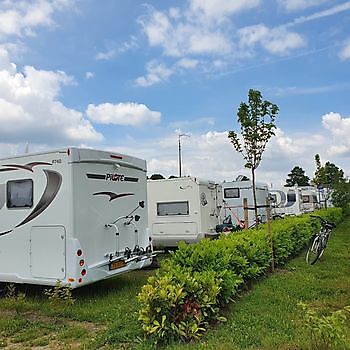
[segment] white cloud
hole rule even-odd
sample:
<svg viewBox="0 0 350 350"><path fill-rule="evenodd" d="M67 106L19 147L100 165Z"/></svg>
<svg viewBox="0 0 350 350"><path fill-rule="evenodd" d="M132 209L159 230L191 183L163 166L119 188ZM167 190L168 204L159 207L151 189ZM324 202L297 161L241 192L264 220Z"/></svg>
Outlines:
<svg viewBox="0 0 350 350"><path fill-rule="evenodd" d="M175 17L167 13L153 10L148 17L146 16L139 20L148 39L150 46L156 47L157 46L161 47L166 55L176 57L197 54L202 54L209 55L218 54L222 55L231 51L231 43L229 38L224 32L224 28L213 26L208 23L204 23L198 18L198 14L192 13L184 13Z"/></svg>
<svg viewBox="0 0 350 350"><path fill-rule="evenodd" d="M248 10L257 7L261 4L261 0L189 0L189 6L192 13L196 13L198 15L202 14L206 17L221 20L234 14L244 10Z"/></svg>
<svg viewBox="0 0 350 350"><path fill-rule="evenodd" d="M94 77L94 73L90 72L86 72L85 77L87 80L92 79Z"/></svg>
<svg viewBox="0 0 350 350"><path fill-rule="evenodd" d="M278 96L287 96L296 95L317 94L326 93L339 90L347 87L347 85L341 84L336 84L332 85L321 86L309 87L296 87L298 86L280 87L268 88L266 89L271 95Z"/></svg>
<svg viewBox="0 0 350 350"><path fill-rule="evenodd" d="M147 73L145 76L138 77L135 81L136 86L146 87L165 81L172 75L174 74L174 70L165 66L165 65L155 60L153 60L148 63L146 67Z"/></svg>
<svg viewBox="0 0 350 350"><path fill-rule="evenodd" d="M333 137L333 141L330 143L328 153L331 156L339 156L350 155L350 137L349 139L350 131L350 117L346 118L347 117L343 117L338 113L331 112L326 114L322 117L322 124L326 129L330 131L330 132Z"/></svg>
<svg viewBox="0 0 350 350"><path fill-rule="evenodd" d="M278 186L282 186L292 168L297 165L302 167L310 178L314 177L315 168L314 155L318 153L324 161L329 160L344 170L346 174L350 176L350 167L349 163L350 153L343 136L339 142L340 137L332 139L333 132L343 127L347 130L348 135L350 131L347 119L330 114L329 117L323 118L324 130L316 133L312 130L301 133L291 133L277 128L276 135L269 141L260 166L257 170L257 180ZM235 179L240 173L250 176L250 172L244 166L244 161L241 155L235 151L227 136L227 131L216 131L212 130L204 133L191 133L190 137L182 138L182 148L183 170L184 174L219 181ZM122 148L123 152L136 155L147 160L148 174L160 173L167 177L178 174L178 134L173 132L158 138L152 138L148 140L141 140L128 139L128 148ZM327 127L324 123L328 122Z"/></svg>
<svg viewBox="0 0 350 350"><path fill-rule="evenodd" d="M195 59L183 58L177 62L177 65L182 68L188 69L192 69L196 68L199 62L199 61Z"/></svg>
<svg viewBox="0 0 350 350"><path fill-rule="evenodd" d="M342 12L350 10L350 1L347 1L347 2L334 6L328 9L317 12L307 16L302 16L295 19L291 22L285 25L285 27L288 27L293 26L297 24L301 24L312 21L331 16L335 15Z"/></svg>
<svg viewBox="0 0 350 350"><path fill-rule="evenodd" d="M71 9L74 4L75 0L43 0L23 1L20 0L16 1L3 1L0 5L0 38L13 35L20 36L30 36L35 34L34 29L40 26L49 27L53 26L54 24L53 16L56 11L61 11L65 9Z"/></svg>
<svg viewBox="0 0 350 350"><path fill-rule="evenodd" d="M121 46L114 45L106 51L97 53L95 57L96 60L110 60L116 56L138 48L139 46L137 38L135 36L131 36L129 40L129 41L124 42Z"/></svg>
<svg viewBox="0 0 350 350"><path fill-rule="evenodd" d="M105 124L127 125L134 126L140 126L146 124L156 124L160 122L161 118L161 112L153 111L143 104L131 103L121 103L117 104L105 103L96 106L93 104L89 104L86 113L89 118L96 123Z"/></svg>
<svg viewBox="0 0 350 350"><path fill-rule="evenodd" d="M292 11L303 10L307 8L317 6L329 1L330 0L278 0L279 5L288 11Z"/></svg>
<svg viewBox="0 0 350 350"><path fill-rule="evenodd" d="M325 128L329 130L332 134L333 135L337 137L344 137L349 140L348 135L350 135L350 117L348 118L344 118L338 113L331 112L327 114L325 114L322 118L322 123Z"/></svg>
<svg viewBox="0 0 350 350"><path fill-rule="evenodd" d="M282 55L288 54L292 50L297 49L306 45L306 43L302 36L295 32L287 31L284 27L269 28L262 24L241 28L238 32L240 39L240 45L243 47L249 47L253 48L256 44L260 44L265 50L273 54L277 54Z"/></svg>
<svg viewBox="0 0 350 350"><path fill-rule="evenodd" d="M339 56L341 60L345 60L350 59L350 40L348 40L344 46L339 54Z"/></svg>
<svg viewBox="0 0 350 350"><path fill-rule="evenodd" d="M7 52L1 48L0 53L0 137L3 142L13 142L14 143L26 141L33 143L43 144L46 142L53 144L77 144L81 142L100 142L104 137L96 131L88 120L84 119L82 113L73 109L68 108L61 103L58 99L62 86L74 83L74 79L60 71L50 71L38 70L33 67L29 66L24 67L23 73L17 71L16 66L10 62Z"/></svg>

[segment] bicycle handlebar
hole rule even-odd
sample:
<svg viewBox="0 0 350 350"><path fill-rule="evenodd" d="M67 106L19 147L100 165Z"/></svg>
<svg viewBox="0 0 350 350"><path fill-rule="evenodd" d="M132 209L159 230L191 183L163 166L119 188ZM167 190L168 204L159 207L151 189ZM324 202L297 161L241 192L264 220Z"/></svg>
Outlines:
<svg viewBox="0 0 350 350"><path fill-rule="evenodd" d="M316 218L320 220L322 225L327 226L330 228L333 228L337 225L333 224L335 223L329 222L322 217L317 215L310 215L310 217Z"/></svg>

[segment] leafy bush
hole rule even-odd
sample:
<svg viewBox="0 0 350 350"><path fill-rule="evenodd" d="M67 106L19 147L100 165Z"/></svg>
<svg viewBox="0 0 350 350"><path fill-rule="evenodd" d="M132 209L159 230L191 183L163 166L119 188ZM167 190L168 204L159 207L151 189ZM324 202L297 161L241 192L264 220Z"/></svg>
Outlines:
<svg viewBox="0 0 350 350"><path fill-rule="evenodd" d="M299 303L298 305L304 312L304 322L307 330L310 334L315 349L333 349L336 347L341 347L345 346L346 339L345 336L345 328L344 324L347 318L350 314L350 306L349 306L325 316L321 315L318 315L316 311L310 308L305 303Z"/></svg>
<svg viewBox="0 0 350 350"><path fill-rule="evenodd" d="M60 281L58 280L57 279L55 286L51 288L45 289L44 293L48 296L49 302L52 306L72 305L76 302L72 295L72 292L69 285L62 285Z"/></svg>
<svg viewBox="0 0 350 350"><path fill-rule="evenodd" d="M213 271L196 272L192 273L188 270L174 267L170 270L149 278L147 285L143 286L142 290L138 297L143 307L141 308L139 318L143 324L143 330L149 335L154 336L155 341L162 340L178 339L187 340L199 337L205 331L209 321L212 321L218 313L217 298L220 291L219 285L221 278Z"/></svg>
<svg viewBox="0 0 350 350"><path fill-rule="evenodd" d="M166 265L155 276L148 279L148 283L142 289L138 296L141 307L139 317L144 331L156 342L163 342L180 339L186 341L200 337L206 330L209 324L222 320L220 316L220 310L237 295L240 288L248 281L258 277L268 271L272 260L272 253L269 234L266 225L257 230L249 230L229 235L222 235L216 240L204 240L194 245L179 244L179 249L166 261ZM305 215L300 217L286 218L272 223L272 237L274 260L277 267L285 264L287 260L301 250L320 227L320 222ZM321 210L316 213L330 221L337 223L341 220L341 209L333 208L326 210Z"/></svg>

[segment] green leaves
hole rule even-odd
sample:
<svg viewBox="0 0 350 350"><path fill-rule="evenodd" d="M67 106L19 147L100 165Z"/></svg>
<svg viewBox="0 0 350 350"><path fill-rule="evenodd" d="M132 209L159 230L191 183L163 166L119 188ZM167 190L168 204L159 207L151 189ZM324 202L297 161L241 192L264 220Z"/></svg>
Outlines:
<svg viewBox="0 0 350 350"><path fill-rule="evenodd" d="M268 101L263 101L262 96L260 91L250 89L248 96L248 104L243 102L241 103L237 113L238 121L240 125L241 137L234 131L229 131L228 136L236 151L242 154L243 157L246 161L246 167L253 169L256 169L260 164L266 145L270 138L274 135L274 131L276 127L275 122L279 109L278 106Z"/></svg>
<svg viewBox="0 0 350 350"><path fill-rule="evenodd" d="M310 180L309 177L305 175L305 170L298 166L295 166L288 175L286 181L286 185L284 186L291 187L292 187L296 185L301 186L307 186L311 185L309 183Z"/></svg>
<svg viewBox="0 0 350 350"><path fill-rule="evenodd" d="M141 306L139 313L139 319L146 334L156 342L168 342L172 340L188 341L199 338L203 335L210 324L223 321L220 312L226 304L233 300L244 283L265 273L271 265L271 251L270 240L267 227L257 230L247 230L229 235L223 235L217 240L203 240L196 244L188 245L180 243L177 251L173 253L165 265L155 276L148 279L148 284L144 286L138 296ZM272 223L274 257L277 264L282 265L294 254L304 247L310 238L318 229L319 222L311 219L308 214L301 217L287 218ZM341 208L332 208L327 210L321 210L316 213L337 224L341 218Z"/></svg>
<svg viewBox="0 0 350 350"><path fill-rule="evenodd" d="M339 346L345 349L345 333L346 331L344 323L350 316L350 311L349 313L350 306L347 306L340 310L335 311L329 315L318 315L316 311L305 304L300 302L298 305L300 309L304 312L304 322L306 327L310 334L316 349L333 349Z"/></svg>

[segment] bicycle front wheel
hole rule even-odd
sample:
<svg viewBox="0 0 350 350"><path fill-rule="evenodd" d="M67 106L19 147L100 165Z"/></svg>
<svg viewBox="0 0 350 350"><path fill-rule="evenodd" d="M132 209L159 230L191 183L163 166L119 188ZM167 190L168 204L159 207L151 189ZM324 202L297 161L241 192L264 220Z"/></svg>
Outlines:
<svg viewBox="0 0 350 350"><path fill-rule="evenodd" d="M318 259L322 254L324 249L323 246L321 238L318 236L317 236L313 239L312 239L309 245L306 256L306 262L311 265L315 264Z"/></svg>

